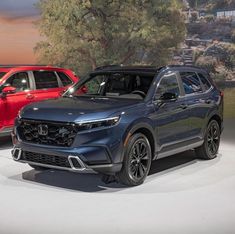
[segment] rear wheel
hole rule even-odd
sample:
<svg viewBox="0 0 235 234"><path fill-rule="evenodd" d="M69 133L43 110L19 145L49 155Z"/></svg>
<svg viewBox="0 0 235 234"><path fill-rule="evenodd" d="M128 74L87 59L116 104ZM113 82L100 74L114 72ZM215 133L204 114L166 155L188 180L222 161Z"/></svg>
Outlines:
<svg viewBox="0 0 235 234"><path fill-rule="evenodd" d="M123 166L121 170L117 175L118 180L119 182L128 186L136 186L142 184L147 176L149 172L151 164L152 157L151 156L151 147L148 140L145 135L141 134L142 133L139 133L132 135L128 141L128 143L124 156L123 162Z"/></svg>
<svg viewBox="0 0 235 234"><path fill-rule="evenodd" d="M38 171L48 170L48 168L44 167L31 164L28 164L29 166Z"/></svg>
<svg viewBox="0 0 235 234"><path fill-rule="evenodd" d="M219 147L220 141L220 128L218 122L215 120L211 120L208 125L207 128L205 136L203 145L195 149L196 153L199 158L210 160L210 159L214 159L217 155Z"/></svg>

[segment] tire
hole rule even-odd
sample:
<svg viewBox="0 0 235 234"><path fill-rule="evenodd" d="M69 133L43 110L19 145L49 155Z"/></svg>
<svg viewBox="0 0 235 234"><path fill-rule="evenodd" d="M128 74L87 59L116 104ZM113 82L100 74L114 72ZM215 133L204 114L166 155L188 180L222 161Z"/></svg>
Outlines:
<svg viewBox="0 0 235 234"><path fill-rule="evenodd" d="M217 156L218 151L220 142L220 134L221 134L219 125L217 121L215 120L211 120L208 125L206 131L203 145L195 149L195 150L197 157L202 159L209 160L216 158Z"/></svg>
<svg viewBox="0 0 235 234"><path fill-rule="evenodd" d="M118 182L128 186L136 186L142 184L146 178L149 172L151 164L152 158L151 146L146 136L140 133L138 133L131 136L128 141L127 146L125 150L122 169L121 170L116 176L117 176Z"/></svg>
<svg viewBox="0 0 235 234"><path fill-rule="evenodd" d="M48 170L48 168L44 167L31 164L28 164L29 166L38 171L41 171Z"/></svg>

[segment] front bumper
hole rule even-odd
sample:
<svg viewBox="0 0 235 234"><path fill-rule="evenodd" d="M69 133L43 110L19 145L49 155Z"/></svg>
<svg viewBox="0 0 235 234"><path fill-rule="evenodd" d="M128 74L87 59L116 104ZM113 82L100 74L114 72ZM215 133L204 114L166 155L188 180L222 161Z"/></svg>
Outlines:
<svg viewBox="0 0 235 234"><path fill-rule="evenodd" d="M113 164L113 163L102 164L92 165L88 165L82 160L80 156L76 155L61 156L49 155L38 153L31 152L27 151L23 151L21 148L15 147L12 151L12 156L14 160L23 163L27 163L33 165L49 168L53 169L64 170L75 172L89 171L93 171L106 174L114 174L119 171L121 170L122 165L121 163L117 163Z"/></svg>
<svg viewBox="0 0 235 234"><path fill-rule="evenodd" d="M64 170L75 172L89 171L93 171L105 174L114 174L122 169L122 163L114 163L111 156L111 153L108 148L104 145L85 145L74 148L53 147L31 144L25 142L19 141L14 131L12 133L12 140L14 144L14 147L12 151L12 156L14 160L23 163L27 163L33 165L49 168Z"/></svg>

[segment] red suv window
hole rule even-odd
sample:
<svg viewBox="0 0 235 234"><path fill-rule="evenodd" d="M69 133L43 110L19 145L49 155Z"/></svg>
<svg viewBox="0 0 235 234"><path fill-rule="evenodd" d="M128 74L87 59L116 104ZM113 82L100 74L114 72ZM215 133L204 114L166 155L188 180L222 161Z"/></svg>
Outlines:
<svg viewBox="0 0 235 234"><path fill-rule="evenodd" d="M72 84L73 83L70 79L69 77L68 79L68 76L62 72L57 72L58 75L63 85L63 86L67 86Z"/></svg>
<svg viewBox="0 0 235 234"><path fill-rule="evenodd" d="M7 85L9 85L16 88L16 91L19 92L23 91L28 90L30 89L28 73L26 72L21 72L17 73L11 76L7 81Z"/></svg>
<svg viewBox="0 0 235 234"><path fill-rule="evenodd" d="M36 87L36 89L44 89L53 88L57 88L59 87L57 77L55 73L56 72L50 71L34 71L33 73L34 75Z"/></svg>

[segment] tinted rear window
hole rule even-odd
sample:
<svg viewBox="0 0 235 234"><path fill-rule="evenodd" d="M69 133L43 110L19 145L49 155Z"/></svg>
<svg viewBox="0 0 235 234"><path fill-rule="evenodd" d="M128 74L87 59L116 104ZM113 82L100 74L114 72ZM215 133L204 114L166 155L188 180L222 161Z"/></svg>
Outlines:
<svg viewBox="0 0 235 234"><path fill-rule="evenodd" d="M69 77L68 79L68 76L62 72L57 72L58 75L63 85L64 86L65 86L69 85L73 83L70 79Z"/></svg>
<svg viewBox="0 0 235 234"><path fill-rule="evenodd" d="M209 90L211 88L211 84L210 83L205 76L199 73L198 74L200 78L205 91Z"/></svg>
<svg viewBox="0 0 235 234"><path fill-rule="evenodd" d="M50 71L34 71L33 73L34 75L36 87L36 89L44 89L55 88L59 87L57 77L55 73Z"/></svg>
<svg viewBox="0 0 235 234"><path fill-rule="evenodd" d="M192 72L182 72L180 73L183 84L184 90L185 90L185 94L190 94L202 92L202 90L201 83L196 73Z"/></svg>

